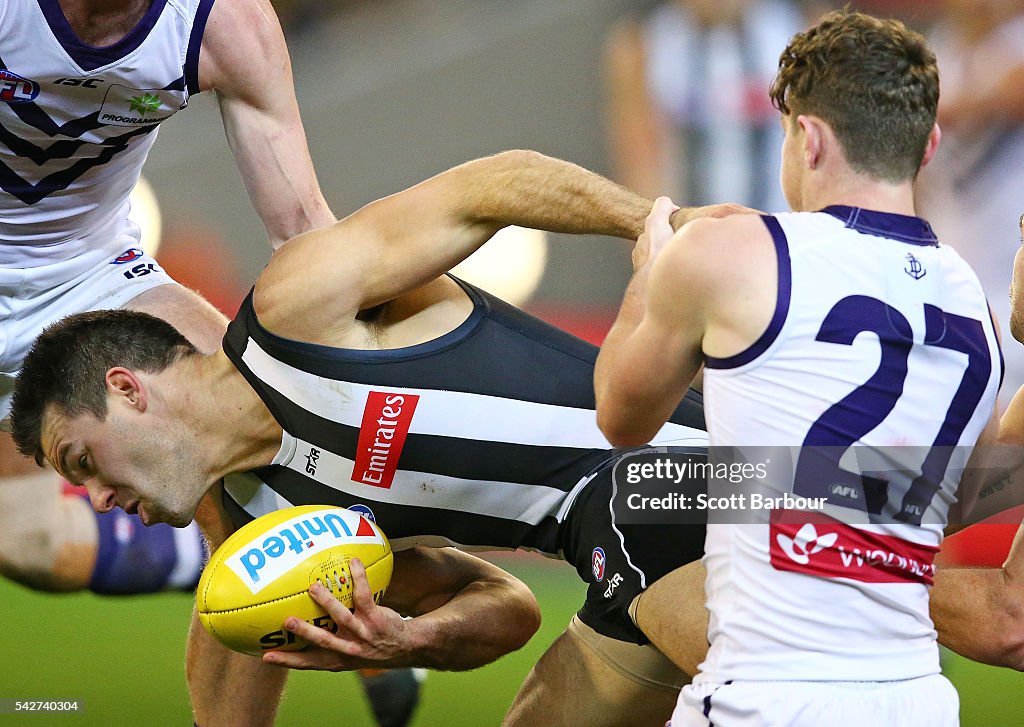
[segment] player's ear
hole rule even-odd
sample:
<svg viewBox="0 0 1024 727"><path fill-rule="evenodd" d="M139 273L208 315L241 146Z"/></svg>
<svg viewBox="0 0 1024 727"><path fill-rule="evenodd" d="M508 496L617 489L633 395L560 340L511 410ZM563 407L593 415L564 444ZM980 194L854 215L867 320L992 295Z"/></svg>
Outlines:
<svg viewBox="0 0 1024 727"><path fill-rule="evenodd" d="M802 142L802 148L805 164L808 169L817 169L821 162L827 135L827 131L822 121L816 117L807 115L800 115L795 119Z"/></svg>
<svg viewBox="0 0 1024 727"><path fill-rule="evenodd" d="M141 381L133 371L122 367L115 367L107 370L105 378L107 393L132 408L142 412L146 410L147 402L146 392Z"/></svg>
<svg viewBox="0 0 1024 727"><path fill-rule="evenodd" d="M942 137L941 130L937 122L935 123L927 139L925 151L920 167L923 168L932 160L939 146Z"/></svg>

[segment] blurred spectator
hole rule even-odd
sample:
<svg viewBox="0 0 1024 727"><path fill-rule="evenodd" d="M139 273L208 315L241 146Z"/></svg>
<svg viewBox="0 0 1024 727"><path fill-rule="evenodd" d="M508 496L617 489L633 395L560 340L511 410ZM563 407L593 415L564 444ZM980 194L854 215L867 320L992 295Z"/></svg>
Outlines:
<svg viewBox="0 0 1024 727"><path fill-rule="evenodd" d="M768 98L768 87L777 70L778 56L792 35L805 25L798 4L785 0L672 0L661 3L643 17L620 20L609 36L606 49L610 151L615 174L622 183L650 197L668 194L681 204L697 205L732 200L766 210L786 209L778 177L782 134L777 115Z"/></svg>
<svg viewBox="0 0 1024 727"><path fill-rule="evenodd" d="M1007 369L1002 395L1006 400L1024 381L1024 349L1010 338L1008 293L1014 253L1020 239L1016 222L1024 206L1024 176L1020 171L1024 162L1024 4L1019 0L944 0L942 18L932 34L943 85L938 119L945 136L935 161L922 175L922 210L935 226L940 238L957 249L977 272L1000 324Z"/></svg>

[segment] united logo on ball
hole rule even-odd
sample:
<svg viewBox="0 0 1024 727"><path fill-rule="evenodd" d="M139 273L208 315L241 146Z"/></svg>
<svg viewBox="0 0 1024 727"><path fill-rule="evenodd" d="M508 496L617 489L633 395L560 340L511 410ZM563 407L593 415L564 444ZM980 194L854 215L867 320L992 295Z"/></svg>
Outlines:
<svg viewBox="0 0 1024 727"><path fill-rule="evenodd" d="M196 594L197 611L201 622L208 632L228 647L245 653L258 654L270 649L299 650L308 644L283 628L283 621L290 616L301 618L319 627L334 631L336 626L331 618L308 594L308 589L316 580L326 587L347 607L352 608L353 580L348 566L352 558L358 557L365 567L369 584L375 600L379 600L390 581L394 556L386 538L377 525L358 512L339 507L321 506L300 506L276 511L247 524L229 537L212 556L202 575Z"/></svg>

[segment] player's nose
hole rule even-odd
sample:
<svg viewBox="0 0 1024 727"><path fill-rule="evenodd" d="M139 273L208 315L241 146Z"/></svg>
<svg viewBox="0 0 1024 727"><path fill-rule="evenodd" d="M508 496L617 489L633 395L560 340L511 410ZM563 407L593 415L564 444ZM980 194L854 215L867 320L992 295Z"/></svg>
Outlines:
<svg viewBox="0 0 1024 727"><path fill-rule="evenodd" d="M116 493L113 488L100 485L92 481L88 481L84 484L88 492L93 509L97 512L104 513L111 511L115 506L115 499Z"/></svg>

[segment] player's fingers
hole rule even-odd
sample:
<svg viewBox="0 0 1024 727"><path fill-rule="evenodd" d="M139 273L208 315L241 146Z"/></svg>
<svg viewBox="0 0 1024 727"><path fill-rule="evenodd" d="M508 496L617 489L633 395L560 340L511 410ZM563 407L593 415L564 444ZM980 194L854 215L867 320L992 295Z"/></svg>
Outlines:
<svg viewBox="0 0 1024 727"><path fill-rule="evenodd" d="M364 613L353 613L327 589L317 582L310 586L309 591L314 600L325 609L334 621L338 629L338 635L344 637L346 632L357 640L362 640L367 643L371 643L373 639L371 633L361 619ZM354 587L356 581L353 575Z"/></svg>
<svg viewBox="0 0 1024 727"><path fill-rule="evenodd" d="M360 637L356 634L354 639L346 638L346 634L340 632L336 634L325 629L314 626L298 618L292 617L286 620L284 625L286 629L315 646L328 651L353 656L362 655L363 645L360 641Z"/></svg>
<svg viewBox="0 0 1024 727"><path fill-rule="evenodd" d="M347 631L355 638L369 642L371 637L368 631L357 616L328 590L316 581L309 589L310 594L317 603L324 607L335 623L339 631L339 635L344 636L343 632Z"/></svg>
<svg viewBox="0 0 1024 727"><path fill-rule="evenodd" d="M263 662L270 665L299 670L321 670L340 671L348 668L345 663L341 662L337 654L326 654L322 652L289 652L271 651L263 654Z"/></svg>
<svg viewBox="0 0 1024 727"><path fill-rule="evenodd" d="M368 581L368 577L364 566L358 558L352 558L349 563L349 567L353 582L353 601L356 613L365 616L373 612L377 607L373 600L372 592Z"/></svg>
<svg viewBox="0 0 1024 727"><path fill-rule="evenodd" d="M677 208L670 198L663 196L656 199L648 216L645 223L645 229L650 229L657 225L667 224L671 215Z"/></svg>

